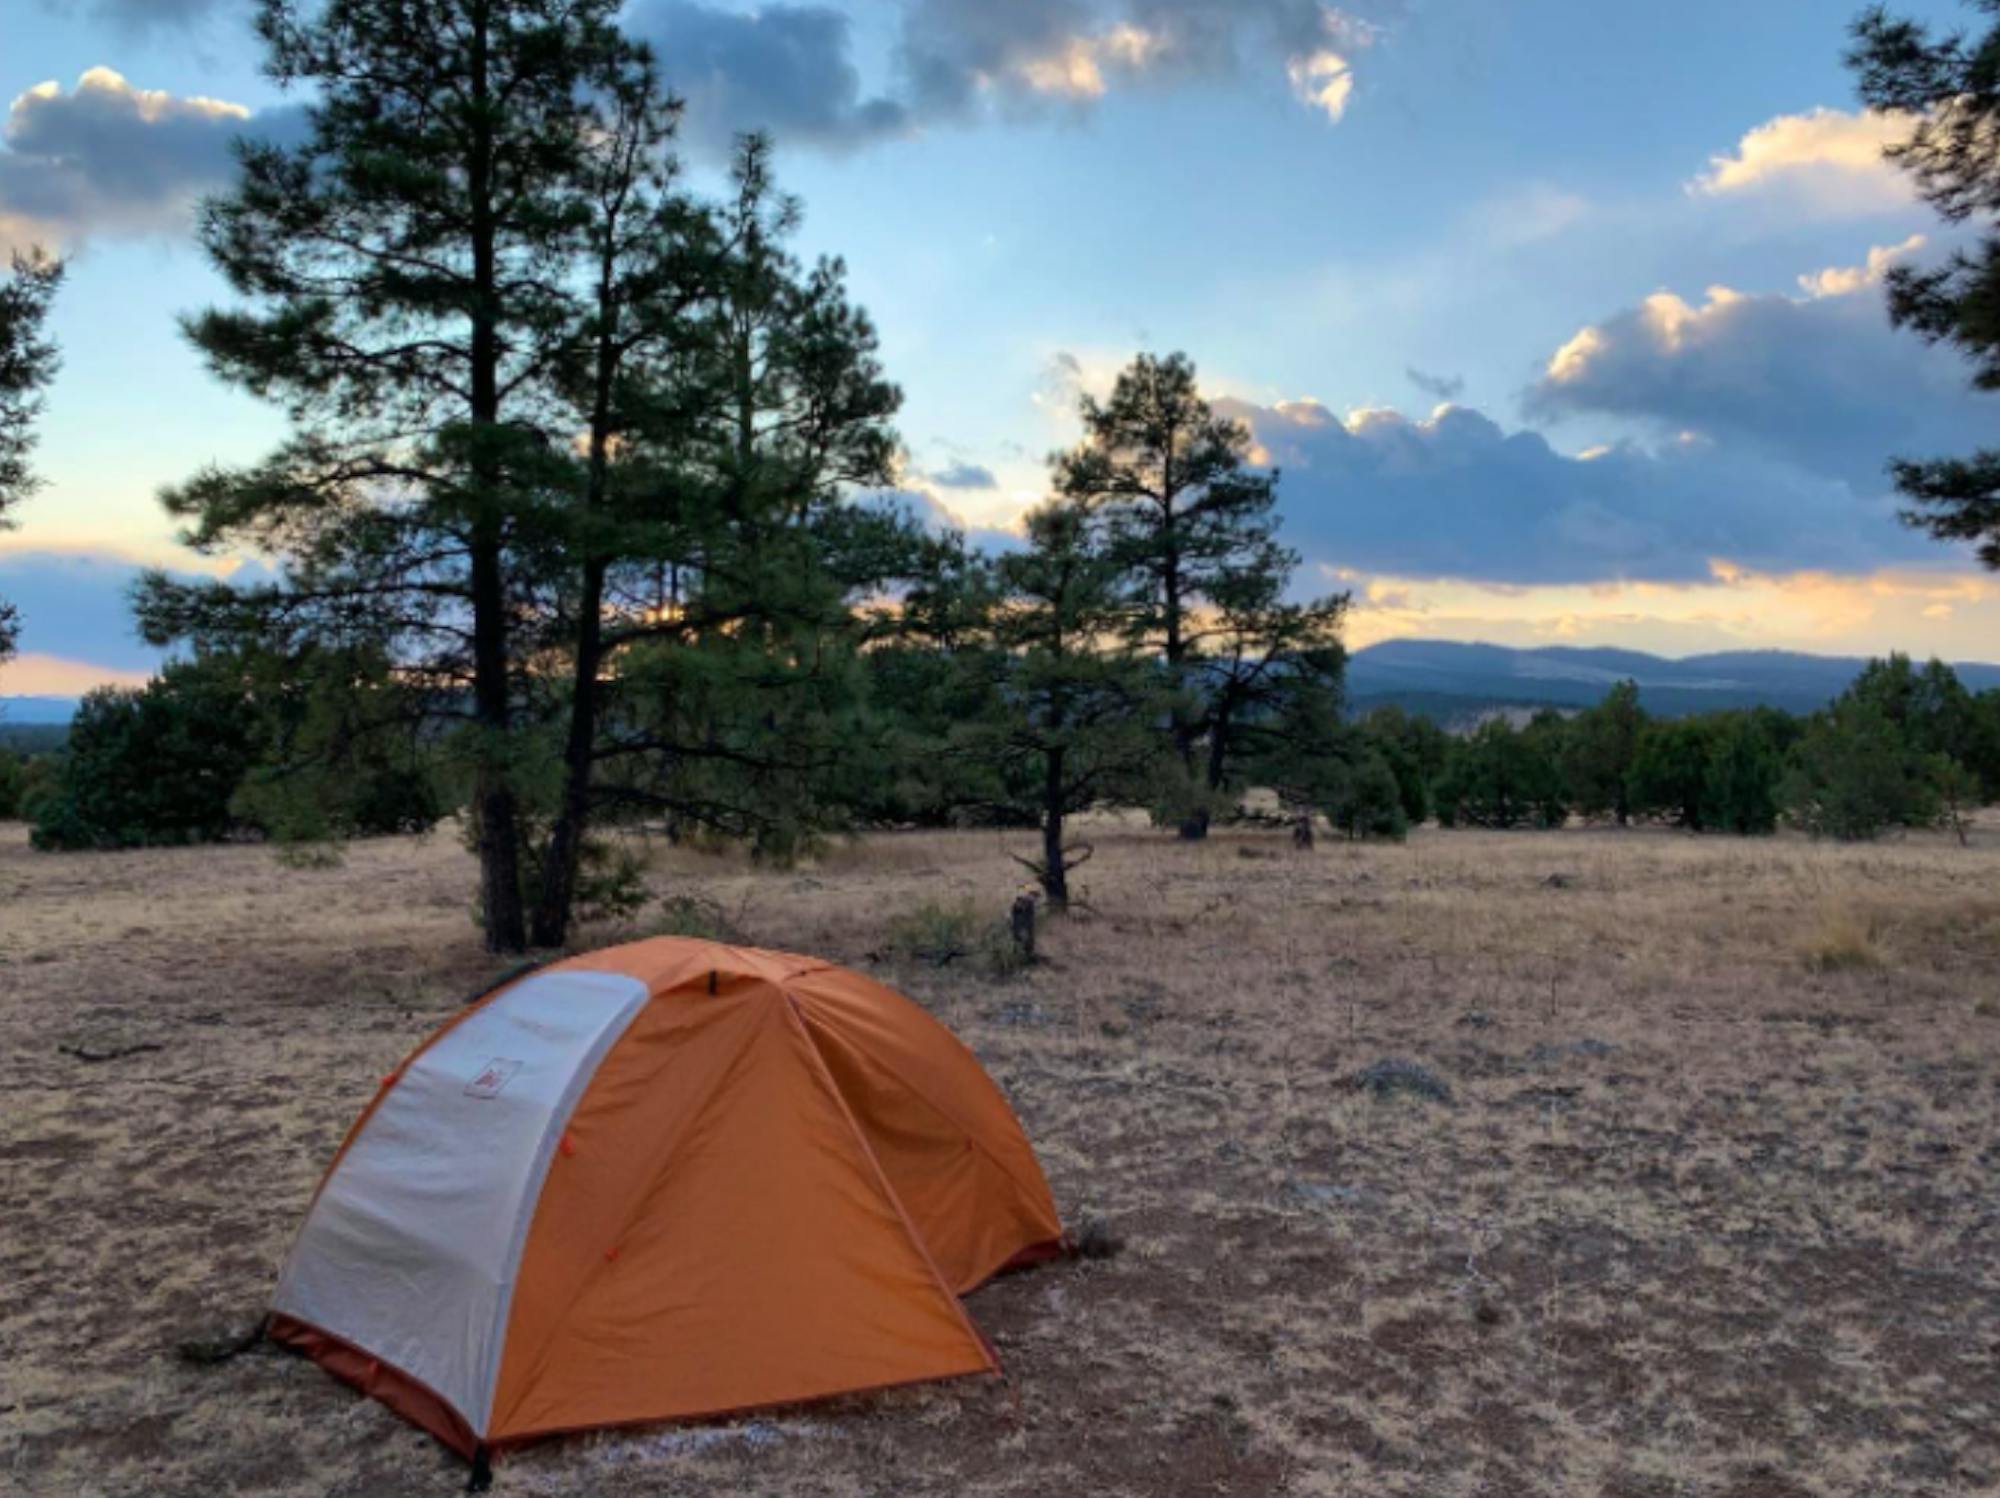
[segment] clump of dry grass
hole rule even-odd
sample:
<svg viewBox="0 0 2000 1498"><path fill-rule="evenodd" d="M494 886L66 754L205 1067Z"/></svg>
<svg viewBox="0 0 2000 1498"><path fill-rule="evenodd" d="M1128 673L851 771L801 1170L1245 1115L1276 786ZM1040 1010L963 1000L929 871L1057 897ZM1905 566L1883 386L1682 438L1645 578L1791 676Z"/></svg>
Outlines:
<svg viewBox="0 0 2000 1498"><path fill-rule="evenodd" d="M1810 970L1823 973L1871 969L1883 966L1884 954L1880 940L1882 933L1880 918L1847 902L1837 900L1824 902L1798 941L1801 958Z"/></svg>

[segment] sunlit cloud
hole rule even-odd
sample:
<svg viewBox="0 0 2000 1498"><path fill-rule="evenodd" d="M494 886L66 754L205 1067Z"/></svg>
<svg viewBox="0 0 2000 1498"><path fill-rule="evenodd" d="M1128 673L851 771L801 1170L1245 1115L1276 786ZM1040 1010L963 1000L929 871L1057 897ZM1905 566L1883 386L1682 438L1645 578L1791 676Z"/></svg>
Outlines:
<svg viewBox="0 0 2000 1498"><path fill-rule="evenodd" d="M1871 111L1856 113L1821 107L1805 113L1779 116L1745 133L1733 152L1712 157L1708 169L1688 183L1689 192L1699 196L1724 197L1783 190L1822 211L1839 214L1866 214L1906 206L1915 197L1905 173L1883 158L1884 149L1908 140L1916 125L1912 116Z"/></svg>
<svg viewBox="0 0 2000 1498"><path fill-rule="evenodd" d="M1707 578L1680 582L1617 581L1520 589L1459 579L1415 579L1324 568L1323 579L1355 593L1347 641L1355 649L1390 638L1456 639L1524 647L1559 643L1619 646L1671 655L1744 648L1784 648L1824 654L1879 654L1894 649L1952 659L1987 659L2000 632L2000 578L1967 569L1894 568L1850 573L1819 570L1763 571L1716 559Z"/></svg>
<svg viewBox="0 0 2000 1498"><path fill-rule="evenodd" d="M1344 116L1354 87L1353 71L1347 59L1329 48L1321 48L1307 54L1295 56L1287 60L1286 70L1294 96L1298 101L1324 114L1330 121L1337 122Z"/></svg>
<svg viewBox="0 0 2000 1498"><path fill-rule="evenodd" d="M1924 234L1913 234L1897 245L1872 247L1861 266L1831 267L1798 277L1801 288L1812 298L1849 295L1880 283L1895 264L1914 255L1925 247L1928 241Z"/></svg>

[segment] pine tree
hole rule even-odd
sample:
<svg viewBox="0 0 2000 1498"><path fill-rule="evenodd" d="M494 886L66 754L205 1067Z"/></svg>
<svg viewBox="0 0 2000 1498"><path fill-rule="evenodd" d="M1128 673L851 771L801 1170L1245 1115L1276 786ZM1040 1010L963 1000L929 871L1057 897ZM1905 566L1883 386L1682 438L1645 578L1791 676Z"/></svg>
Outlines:
<svg viewBox="0 0 2000 1498"><path fill-rule="evenodd" d="M1345 599L1291 606L1283 602L1298 557L1277 542L1276 475L1250 468L1251 435L1242 424L1217 415L1200 394L1193 362L1179 353L1162 358L1141 354L1119 377L1109 399L1082 398L1083 443L1053 461L1057 493L1102 518L1113 554L1126 570L1129 608L1121 630L1134 646L1158 656L1173 695L1166 728L1181 774L1173 801L1185 837L1201 837L1239 764L1255 752L1241 737L1247 725L1277 716L1278 697L1293 684L1340 673L1338 631Z"/></svg>
<svg viewBox="0 0 2000 1498"><path fill-rule="evenodd" d="M1069 841L1068 818L1143 783L1159 755L1157 673L1117 637L1127 607L1120 591L1125 564L1106 543L1088 510L1057 500L1029 514L1027 551L1001 556L996 565L1002 593L994 624L994 649L985 666L995 673L996 716L964 728L959 742L999 766L1039 824L1042 846L1039 859L1025 860L1053 909L1065 909L1070 898L1069 873L1090 856L1090 846Z"/></svg>
<svg viewBox="0 0 2000 1498"><path fill-rule="evenodd" d="M1580 713L1568 725L1564 756L1564 771L1579 813L1587 818L1610 815L1620 827L1627 824L1631 818L1630 775L1647 718L1639 702L1637 683L1628 680L1616 684L1600 703Z"/></svg>
<svg viewBox="0 0 2000 1498"><path fill-rule="evenodd" d="M311 88L309 136L298 146L246 145L236 188L204 206L200 239L243 305L191 318L186 329L217 375L281 405L293 423L291 440L258 467L207 471L163 498L199 549L261 544L285 557L288 581L250 594L192 593L151 578L141 615L158 640L257 618L284 637L373 637L427 678L459 682L464 688L486 944L511 951L525 945L517 739L533 642L514 623L550 583L545 562L559 540L550 495L574 496L574 409L565 389L585 305L573 268L588 246L589 196L601 142L617 137L616 103L644 86L647 58L617 30L615 0L328 0L322 7L263 0L257 23L277 83Z"/></svg>
<svg viewBox="0 0 2000 1498"><path fill-rule="evenodd" d="M1921 194L1950 224L1978 221L1983 231L1976 249L1957 251L1939 268L1897 266L1887 276L1890 317L1931 343L1950 343L1971 359L1976 389L2000 390L2000 257L2000 23L1973 39L1959 34L1935 35L1925 23L1894 17L1875 5L1856 22L1848 64L1856 72L1861 98L1872 108L1912 115L1915 131L1907 142L1889 148L1888 157L1912 175ZM1904 518L1941 540L1972 542L1986 567L2000 569L2000 450L1982 449L1964 458L1896 459L1890 466L1898 487L1912 503Z"/></svg>
<svg viewBox="0 0 2000 1498"><path fill-rule="evenodd" d="M37 250L12 256L10 278L0 282L0 531L13 528L9 512L38 486L30 462L35 442L34 424L42 409L42 393L57 369L57 350L43 335L47 316L63 275L63 264ZM0 665L11 656L19 633L16 611L0 598Z"/></svg>
<svg viewBox="0 0 2000 1498"><path fill-rule="evenodd" d="M625 390L603 423L603 500L584 509L594 531L571 550L585 560L561 801L543 870L534 929L537 945L557 945L567 931L565 884L596 806L665 813L677 830L705 829L748 838L758 856L786 859L817 832L845 821L864 724L861 650L877 629L857 604L915 570L923 539L907 516L847 504L850 489L890 481L899 390L882 375L871 321L848 301L840 262L801 267L783 248L799 209L772 187L767 143L752 137L738 151L732 197L703 230L713 247L633 297L633 316L659 324L651 341L634 331L618 344Z"/></svg>

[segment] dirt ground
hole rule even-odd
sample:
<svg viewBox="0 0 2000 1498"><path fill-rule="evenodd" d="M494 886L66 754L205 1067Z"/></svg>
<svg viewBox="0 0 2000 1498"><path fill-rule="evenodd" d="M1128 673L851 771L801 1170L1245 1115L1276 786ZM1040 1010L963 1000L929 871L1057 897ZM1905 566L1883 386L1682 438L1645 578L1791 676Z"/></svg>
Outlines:
<svg viewBox="0 0 2000 1498"><path fill-rule="evenodd" d="M1083 878L1088 910L1046 930L1046 965L1002 978L973 956L940 966L897 949L897 925L926 902L969 900L999 920L1020 876L999 834L878 836L788 873L662 849L651 871L660 894L696 896L750 941L827 954L901 985L968 1039L1016 1104L1071 1225L1101 1221L1123 1252L1006 1277L970 1299L1012 1379L920 1388L714 1426L561 1439L511 1455L497 1470L499 1493L1601 1495L1605 1498L1976 1493L2000 1488L2000 833L1963 848L1922 838L1857 849L1599 831L1511 835L1423 832L1406 845L1293 852L1282 835L1231 832L1195 847L1140 829L1103 829ZM0 1491L45 1494L455 1493L465 1469L432 1441L297 1357L261 1349L209 1368L183 1362L175 1344L255 1320L319 1171L381 1074L493 972L468 923L471 866L452 838L362 845L338 869L287 869L258 847L62 857L36 855L10 826L0 848ZM1389 1057L1429 1067L1450 1098L1358 1088L1357 1073ZM658 905L627 926L585 932L585 946L660 927Z"/></svg>

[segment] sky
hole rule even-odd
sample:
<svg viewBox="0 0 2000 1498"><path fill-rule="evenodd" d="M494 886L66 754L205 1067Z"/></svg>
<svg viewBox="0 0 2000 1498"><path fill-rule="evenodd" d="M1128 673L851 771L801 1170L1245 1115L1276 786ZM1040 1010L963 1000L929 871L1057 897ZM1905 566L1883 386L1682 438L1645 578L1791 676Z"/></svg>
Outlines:
<svg viewBox="0 0 2000 1498"><path fill-rule="evenodd" d="M805 200L802 251L841 255L906 400L899 420L911 493L974 532L1006 532L1046 490L1048 454L1077 440L1076 403L1140 350L1189 352L1212 399L1251 428L1258 460L1278 466L1285 536L1302 555L1301 590L1352 592L1351 646L1409 634L1510 644L1613 644L1673 654L1757 647L2000 660L2000 576L1897 522L1885 460L1971 450L2000 417L2000 396L1972 394L1959 356L1889 328L1880 277L1894 263L1930 263L1960 243L1879 155L1904 125L1860 112L1841 57L1855 0L1685 0L1671 7L1537 0L851 0L752 6L717 0L632 0L623 15L688 102L680 148L697 182L713 180L737 130L773 134L782 183ZM283 436L280 416L209 376L176 322L225 295L191 235L193 204L229 184L231 137L293 130L309 97L279 94L263 76L246 0L0 0L0 250L40 242L73 257L53 326L65 363L49 395L39 465L47 481L0 543L0 593L23 613L22 655L0 671L0 694L61 693L146 675L157 658L133 637L122 594L137 564L226 573L253 558L198 558L179 547L155 494L208 464L251 462ZM1897 10L1946 24L1979 18L1950 0L1902 0Z"/></svg>

